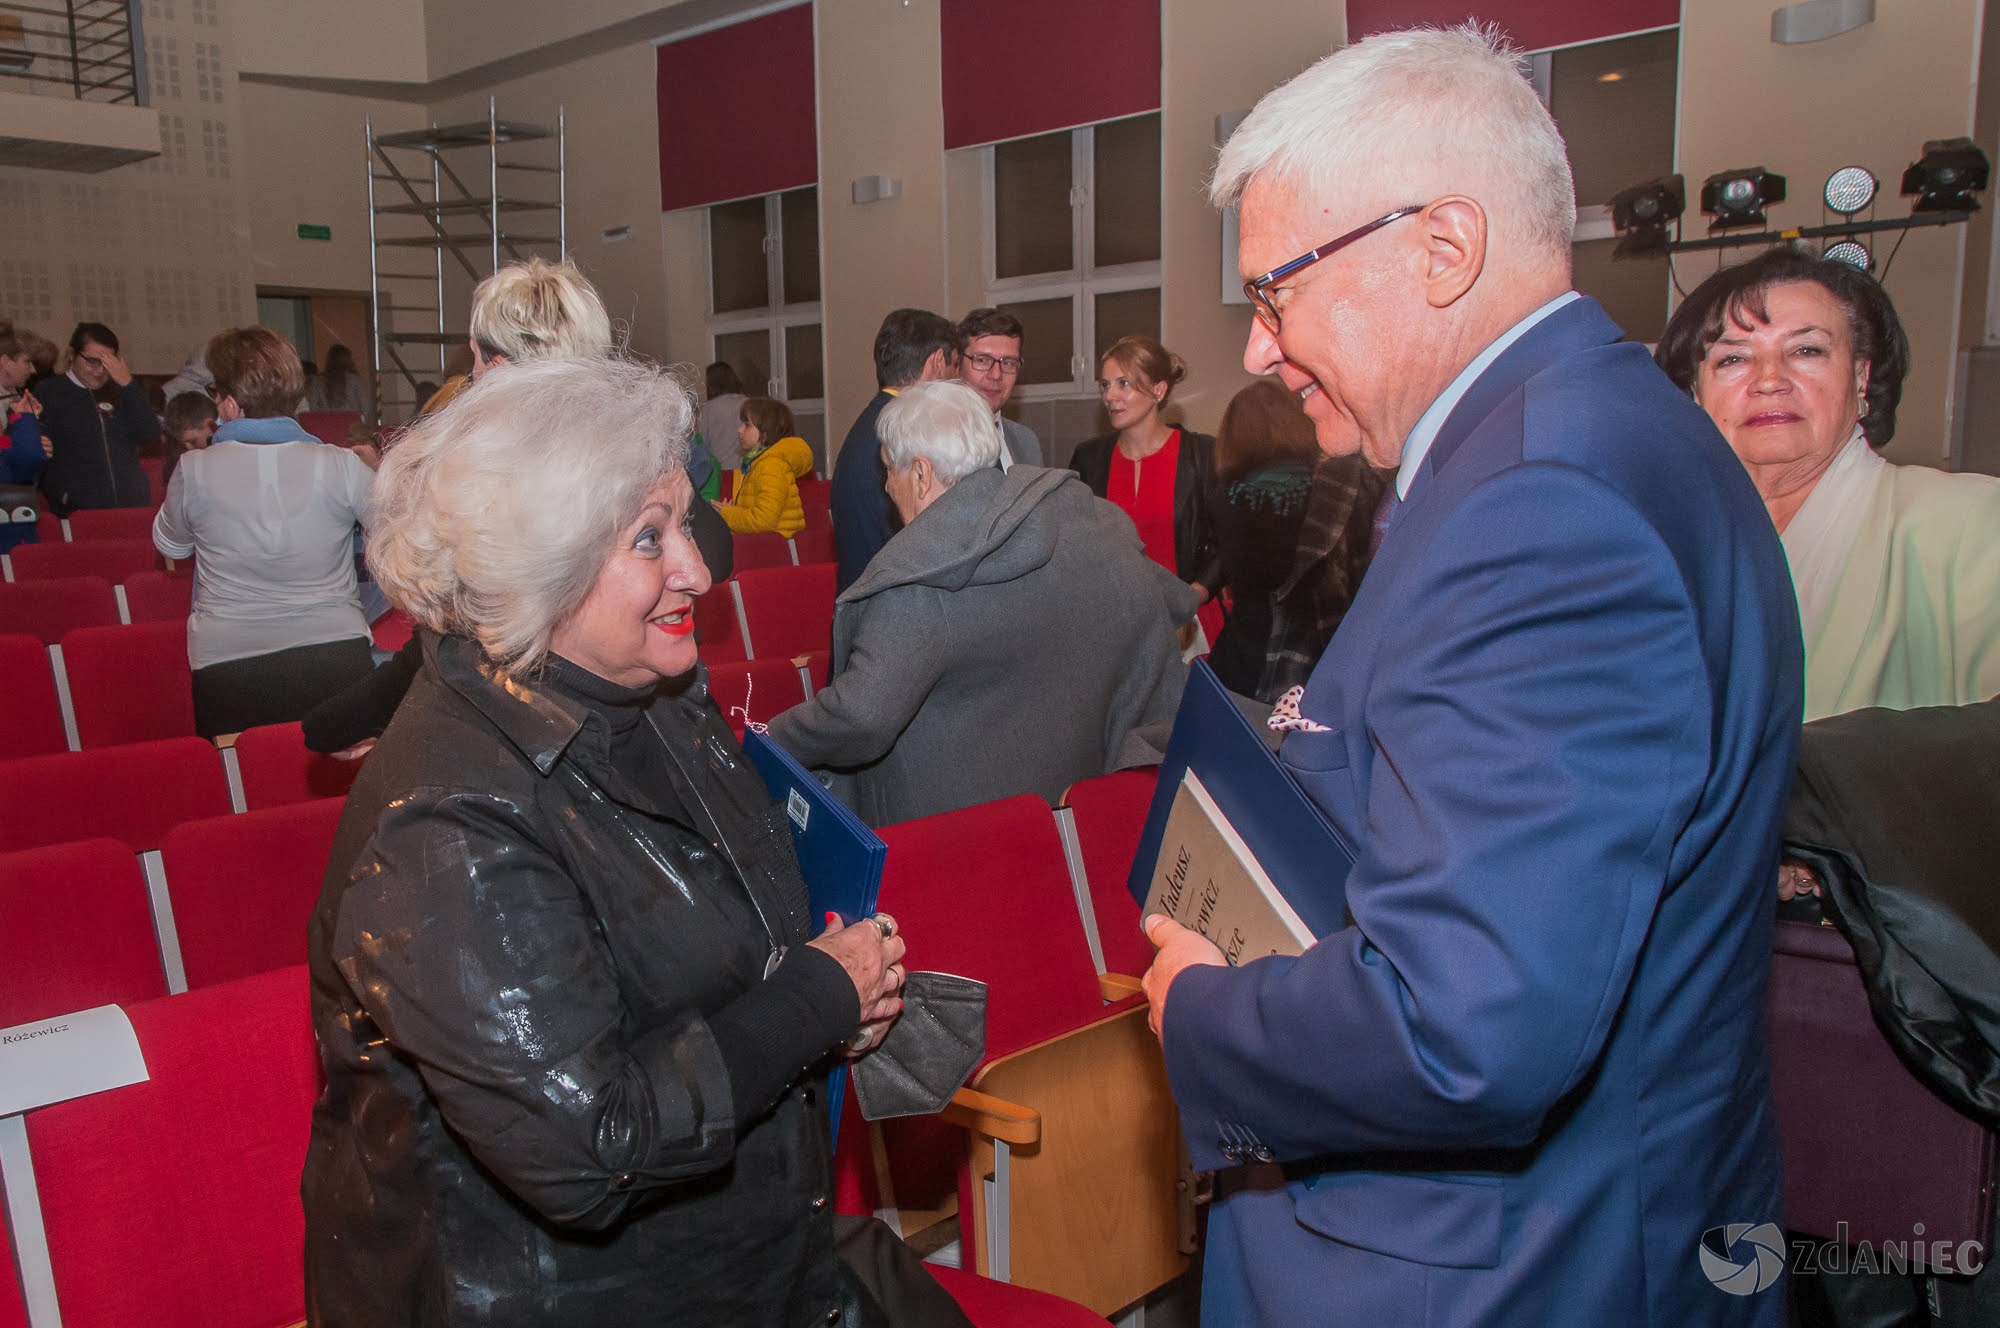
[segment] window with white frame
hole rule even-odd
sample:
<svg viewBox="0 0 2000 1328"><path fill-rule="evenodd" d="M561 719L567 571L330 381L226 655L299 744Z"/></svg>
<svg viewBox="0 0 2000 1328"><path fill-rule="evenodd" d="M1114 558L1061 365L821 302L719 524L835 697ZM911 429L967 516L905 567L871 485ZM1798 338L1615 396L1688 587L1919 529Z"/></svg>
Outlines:
<svg viewBox="0 0 2000 1328"><path fill-rule="evenodd" d="M731 364L749 394L766 394L788 402L796 414L823 414L824 372L822 351L817 191L812 186L711 206L707 210L710 293L708 326L712 359Z"/></svg>
<svg viewBox="0 0 2000 1328"><path fill-rule="evenodd" d="M1098 357L1116 338L1133 333L1160 335L1161 237L1161 151L1159 114L1149 113L1086 127L1005 142L986 148L988 181L985 238L986 302L1019 317L1024 329L1020 394L1027 399L1093 395Z"/></svg>

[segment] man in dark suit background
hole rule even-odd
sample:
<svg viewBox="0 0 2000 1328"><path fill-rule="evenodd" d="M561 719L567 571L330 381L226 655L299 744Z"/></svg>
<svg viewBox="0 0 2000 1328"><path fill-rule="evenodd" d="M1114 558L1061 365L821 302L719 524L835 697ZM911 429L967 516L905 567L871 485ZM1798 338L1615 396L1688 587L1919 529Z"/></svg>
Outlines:
<svg viewBox="0 0 2000 1328"><path fill-rule="evenodd" d="M900 389L919 382L956 378L961 348L956 326L940 314L904 307L885 316L872 347L879 390L852 424L835 459L829 497L836 546L837 592L852 584L895 531L893 510L885 490L886 476L876 424L881 411Z"/></svg>
<svg viewBox="0 0 2000 1328"><path fill-rule="evenodd" d="M1574 185L1557 129L1506 51L1478 31L1381 34L1338 52L1264 99L1223 150L1213 197L1241 206L1240 265L1256 309L1244 363L1300 392L1324 450L1396 469L1377 559L1298 703L1307 727L1285 737L1282 759L1357 851L1345 888L1350 924L1296 957L1232 967L1198 934L1149 918L1160 956L1145 980L1195 1167L1218 1169L1203 1313L1209 1323L1667 1328L1781 1323L1784 1290L1754 1246L1783 1220L1763 1018L1773 913L1770 880L1802 702L1800 635L1781 549L1755 494L1721 438L1594 303L1569 290Z"/></svg>

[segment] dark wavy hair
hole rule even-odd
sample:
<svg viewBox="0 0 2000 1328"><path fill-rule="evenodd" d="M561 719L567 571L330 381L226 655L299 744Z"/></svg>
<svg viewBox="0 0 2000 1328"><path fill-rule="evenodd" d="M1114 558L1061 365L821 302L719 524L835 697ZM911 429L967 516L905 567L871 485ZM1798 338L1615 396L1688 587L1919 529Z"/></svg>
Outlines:
<svg viewBox="0 0 2000 1328"><path fill-rule="evenodd" d="M1670 320L1656 348L1655 361L1679 387L1693 395L1703 359L1724 332L1725 321L1747 331L1754 321L1768 322L1766 292L1773 286L1801 282L1817 283L1838 301L1848 317L1853 355L1870 366L1861 422L1867 442L1879 449L1894 436L1895 417L1909 363L1909 342L1889 298L1874 278L1849 264L1817 257L1781 245L1745 263L1719 271L1688 295Z"/></svg>

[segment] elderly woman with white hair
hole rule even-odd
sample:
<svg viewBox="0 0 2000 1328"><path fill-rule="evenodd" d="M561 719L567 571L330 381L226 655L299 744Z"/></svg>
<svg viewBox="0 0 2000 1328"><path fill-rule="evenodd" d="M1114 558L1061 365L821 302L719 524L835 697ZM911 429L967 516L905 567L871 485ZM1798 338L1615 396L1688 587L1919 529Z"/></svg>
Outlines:
<svg viewBox="0 0 2000 1328"><path fill-rule="evenodd" d="M864 820L879 825L1023 793L1056 797L1070 782L1157 759L1185 680L1175 630L1196 612L1196 591L1148 558L1131 520L1068 473L1021 465L1002 473L989 406L962 382L933 382L908 388L882 412L879 426L889 496L905 524L836 601L832 683L773 721L770 734L804 763L850 774L845 792Z"/></svg>
<svg viewBox="0 0 2000 1328"><path fill-rule="evenodd" d="M384 590L422 626L423 670L349 795L308 937L313 1012L325 1073L304 1174L309 1322L317 1324L803 1324L885 1322L835 1253L828 1130L818 1067L861 1029L873 1032L899 1012L903 943L886 918L830 928L816 939L783 820L708 698L692 632L692 604L710 580L687 530L691 491L683 468L694 409L685 392L658 371L602 357L534 362L487 378L408 434L385 462L376 493L381 532L369 555ZM548 421L589 420L587 434L548 428Z"/></svg>

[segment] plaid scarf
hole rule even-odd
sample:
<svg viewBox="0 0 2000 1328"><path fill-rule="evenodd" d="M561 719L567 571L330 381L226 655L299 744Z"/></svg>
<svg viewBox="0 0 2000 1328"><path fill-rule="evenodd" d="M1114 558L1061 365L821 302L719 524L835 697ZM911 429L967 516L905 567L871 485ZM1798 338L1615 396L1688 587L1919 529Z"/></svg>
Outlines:
<svg viewBox="0 0 2000 1328"><path fill-rule="evenodd" d="M1273 624L1257 695L1267 703L1306 681L1346 613L1368 564L1370 526L1379 500L1393 473L1373 469L1357 456L1323 458L1315 468L1291 574L1274 596Z"/></svg>

